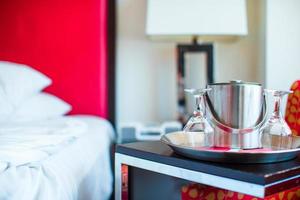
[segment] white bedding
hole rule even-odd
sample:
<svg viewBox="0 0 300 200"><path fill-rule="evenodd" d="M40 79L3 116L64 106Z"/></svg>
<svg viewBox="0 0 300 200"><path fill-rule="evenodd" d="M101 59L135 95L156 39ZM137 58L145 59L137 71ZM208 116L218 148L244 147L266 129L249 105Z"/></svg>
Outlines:
<svg viewBox="0 0 300 200"><path fill-rule="evenodd" d="M15 200L71 200L75 199L86 200L96 200L108 199L112 191L112 173L110 163L110 145L113 139L113 130L108 122L99 118L90 116L71 116L45 122L37 122L33 124L19 124L18 126L9 124L0 124L0 200L8 199Z"/></svg>

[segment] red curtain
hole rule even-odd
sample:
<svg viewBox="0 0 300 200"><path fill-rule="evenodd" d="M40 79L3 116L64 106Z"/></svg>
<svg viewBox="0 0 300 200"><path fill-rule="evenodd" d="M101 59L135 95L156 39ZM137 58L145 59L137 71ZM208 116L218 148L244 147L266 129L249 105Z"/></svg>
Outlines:
<svg viewBox="0 0 300 200"><path fill-rule="evenodd" d="M72 114L92 114L108 118L108 84L107 75L108 71L107 38L107 3L109 0L5 0L0 0L0 60L10 61L30 65L53 79L53 84L45 90L65 100L73 106Z"/></svg>

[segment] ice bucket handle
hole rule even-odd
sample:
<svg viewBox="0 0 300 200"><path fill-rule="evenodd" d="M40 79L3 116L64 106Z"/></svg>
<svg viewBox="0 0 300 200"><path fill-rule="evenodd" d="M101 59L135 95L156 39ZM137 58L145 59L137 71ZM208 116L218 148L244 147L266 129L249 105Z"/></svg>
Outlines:
<svg viewBox="0 0 300 200"><path fill-rule="evenodd" d="M206 105L205 104L205 109L208 114L208 121L214 126L212 127L217 127L222 130L228 133L237 134L241 134L250 133L254 131L258 130L265 124L267 117L268 113L268 109L267 105L265 91L263 94L263 103L260 116L263 116L261 121L252 127L245 128L239 129L230 127L217 120L213 114L211 108L210 110L210 106ZM206 104L209 100L207 95L205 95L205 100Z"/></svg>

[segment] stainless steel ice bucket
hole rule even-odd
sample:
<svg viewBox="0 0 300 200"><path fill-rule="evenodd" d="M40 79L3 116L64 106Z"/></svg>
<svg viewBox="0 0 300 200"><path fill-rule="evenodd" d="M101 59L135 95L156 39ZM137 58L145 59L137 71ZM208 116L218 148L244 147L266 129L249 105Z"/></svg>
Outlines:
<svg viewBox="0 0 300 200"><path fill-rule="evenodd" d="M214 127L214 146L247 149L258 148L261 146L259 128L263 125L266 114L266 104L262 86L257 83L252 83L240 81L233 81L226 83L221 83L209 84L207 87L213 89L207 94L206 98L208 114L208 119Z"/></svg>

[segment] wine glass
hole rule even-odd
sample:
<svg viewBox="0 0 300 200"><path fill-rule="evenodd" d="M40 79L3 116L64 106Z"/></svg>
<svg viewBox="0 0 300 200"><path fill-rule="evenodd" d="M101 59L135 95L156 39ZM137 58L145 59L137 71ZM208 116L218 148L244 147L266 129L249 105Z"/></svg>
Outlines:
<svg viewBox="0 0 300 200"><path fill-rule="evenodd" d="M272 95L274 99L274 109L270 117L262 128L261 130L263 137L264 143L269 146L272 147L272 146L281 148L283 145L287 145L286 142L288 142L289 138L288 136L291 136L292 132L285 120L282 114L281 109L281 103L283 96L284 96L293 92L291 91L269 90L265 90L265 92Z"/></svg>
<svg viewBox="0 0 300 200"><path fill-rule="evenodd" d="M211 125L209 123L206 117L205 113L205 109L203 108L203 104L205 105L204 99L204 95L209 91L212 89L210 88L206 88L208 89L185 89L184 91L193 95L195 100L195 109L192 116L190 118L186 124L183 129L184 132L190 134L190 136L194 136L197 137L197 133L204 133L205 141L206 146L213 146L213 129ZM193 146L193 142L194 143L192 139L190 141Z"/></svg>

